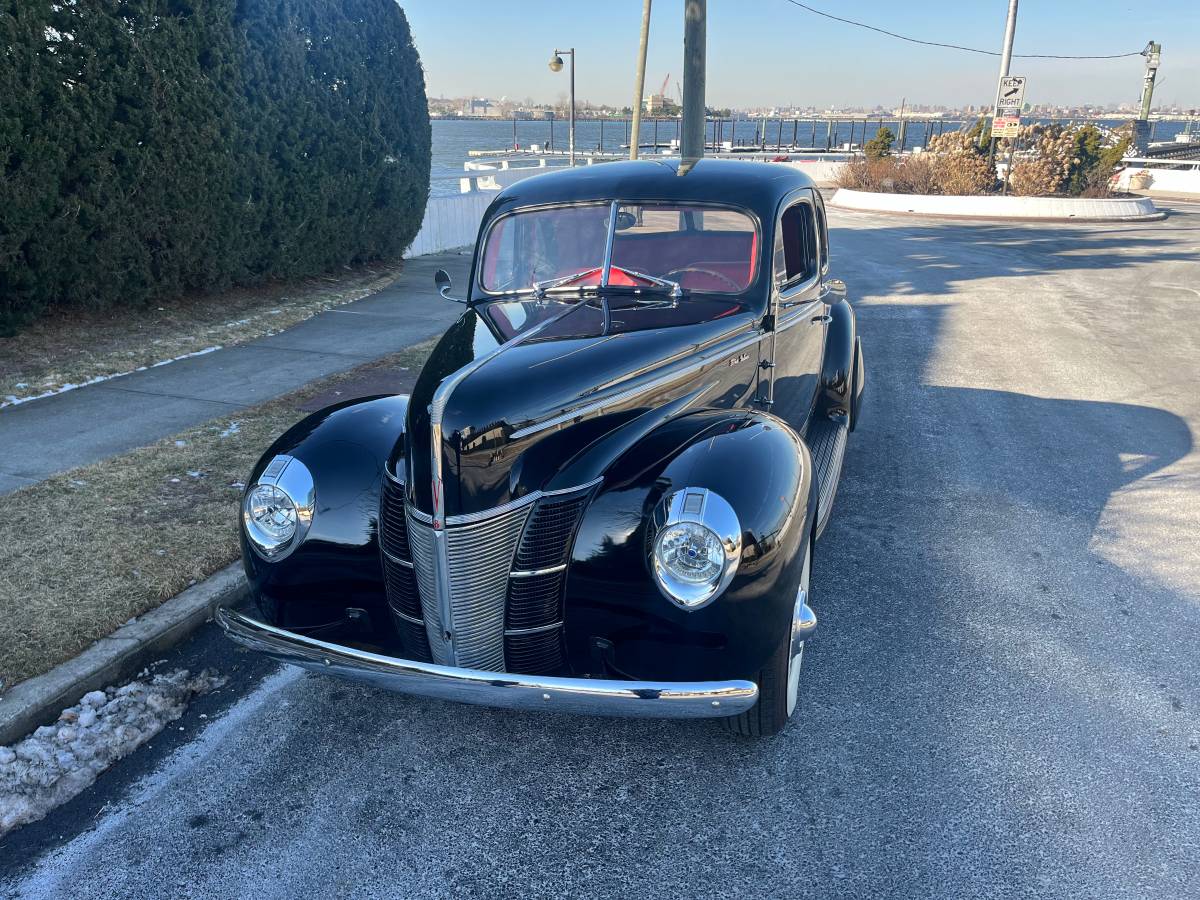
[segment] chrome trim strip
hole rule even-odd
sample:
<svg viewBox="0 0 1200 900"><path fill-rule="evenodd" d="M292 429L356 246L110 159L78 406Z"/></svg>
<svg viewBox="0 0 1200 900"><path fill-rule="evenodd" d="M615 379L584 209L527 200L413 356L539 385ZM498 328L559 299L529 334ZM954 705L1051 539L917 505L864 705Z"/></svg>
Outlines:
<svg viewBox="0 0 1200 900"><path fill-rule="evenodd" d="M390 562L404 566L409 568L413 568L413 564L411 561L402 559L390 553L385 549L381 547L381 550L383 554Z"/></svg>
<svg viewBox="0 0 1200 900"><path fill-rule="evenodd" d="M532 503L541 498L573 493L591 488L603 481L603 477L598 477L590 481L580 485L559 489L534 491L506 504L473 513L459 514L446 517L446 528L470 524L512 511L528 503ZM409 515L425 524L432 524L433 517L416 509L412 505L407 505Z"/></svg>
<svg viewBox="0 0 1200 900"><path fill-rule="evenodd" d="M507 629L503 632L505 636L517 636L547 632L557 628L561 628L564 623L560 621L546 625L525 628Z"/></svg>
<svg viewBox="0 0 1200 900"><path fill-rule="evenodd" d="M510 578L527 578L556 573L564 571L568 566L565 564L534 570L517 570L510 572Z"/></svg>
<svg viewBox="0 0 1200 900"><path fill-rule="evenodd" d="M677 371L661 375L642 385L630 388L609 397L595 400L516 430L509 435L510 440L517 440L557 426L573 420L624 402L678 380L683 380L708 366L759 342L762 335L756 332L750 336L741 339L731 347L722 348L719 352L711 353Z"/></svg>
<svg viewBox="0 0 1200 900"><path fill-rule="evenodd" d="M750 709L758 699L758 687L753 681L669 682L549 677L491 672L405 660L330 643L280 629L244 615L228 607L220 607L214 617L229 638L242 645L287 663L322 672L363 681L380 687L414 695L503 708L555 710L594 715L664 718L711 718L735 715Z"/></svg>
<svg viewBox="0 0 1200 900"><path fill-rule="evenodd" d="M459 514L452 516L446 517L446 527L467 525L486 520L521 508L534 502L541 496L541 492L535 491L499 506L471 513Z"/></svg>
<svg viewBox="0 0 1200 900"><path fill-rule="evenodd" d="M413 625L424 626L424 620L407 615L389 604L389 607L392 614L405 621Z"/></svg>

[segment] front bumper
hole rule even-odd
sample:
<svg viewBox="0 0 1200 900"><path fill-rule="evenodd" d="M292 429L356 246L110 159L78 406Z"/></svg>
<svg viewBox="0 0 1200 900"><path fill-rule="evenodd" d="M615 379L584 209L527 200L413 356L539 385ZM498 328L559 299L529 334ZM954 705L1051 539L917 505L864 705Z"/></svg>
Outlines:
<svg viewBox="0 0 1200 900"><path fill-rule="evenodd" d="M253 650L294 665L368 683L401 693L502 708L550 710L596 715L659 718L714 718L736 715L753 707L759 693L755 682L740 680L705 682L650 682L553 677L489 672L400 659L313 639L260 622L228 607L218 608L215 619L231 639Z"/></svg>

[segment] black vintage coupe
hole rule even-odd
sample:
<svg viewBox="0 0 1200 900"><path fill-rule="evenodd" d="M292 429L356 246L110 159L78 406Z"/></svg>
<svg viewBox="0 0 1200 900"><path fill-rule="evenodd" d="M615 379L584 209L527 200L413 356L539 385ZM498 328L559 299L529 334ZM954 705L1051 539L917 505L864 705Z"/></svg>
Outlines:
<svg viewBox="0 0 1200 900"><path fill-rule="evenodd" d="M463 314L435 346L410 396L380 396L333 406L302 421L274 443L250 473L242 507L241 541L256 611L222 608L217 618L232 639L287 662L419 695L505 707L658 717L716 717L741 734L771 734L782 728L795 707L802 648L816 627L808 589L815 544L830 516L848 433L854 430L865 380L861 349L844 284L830 278L826 220L821 197L806 177L787 166L729 160L608 163L526 179L499 193L483 218Z"/></svg>

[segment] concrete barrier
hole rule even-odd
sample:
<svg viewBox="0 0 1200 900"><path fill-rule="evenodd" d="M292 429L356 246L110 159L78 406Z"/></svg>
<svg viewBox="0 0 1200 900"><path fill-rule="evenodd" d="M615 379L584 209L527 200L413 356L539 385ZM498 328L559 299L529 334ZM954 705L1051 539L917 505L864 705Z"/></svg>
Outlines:
<svg viewBox="0 0 1200 900"><path fill-rule="evenodd" d="M913 195L859 191L840 188L828 203L842 209L887 213L899 213L935 217L1014 219L1119 221L1153 220L1165 217L1149 197L1096 199L1045 197Z"/></svg>

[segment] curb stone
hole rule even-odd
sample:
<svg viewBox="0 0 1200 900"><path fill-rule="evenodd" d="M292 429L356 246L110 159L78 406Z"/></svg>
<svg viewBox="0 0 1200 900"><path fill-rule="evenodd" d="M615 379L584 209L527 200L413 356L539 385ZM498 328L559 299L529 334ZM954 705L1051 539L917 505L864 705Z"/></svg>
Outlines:
<svg viewBox="0 0 1200 900"><path fill-rule="evenodd" d="M13 745L39 726L55 721L63 709L76 703L82 695L94 690L101 690L131 676L211 619L216 607L241 600L249 592L241 563L235 562L96 642L78 656L59 665L50 671L22 682L0 697L0 746Z"/></svg>

